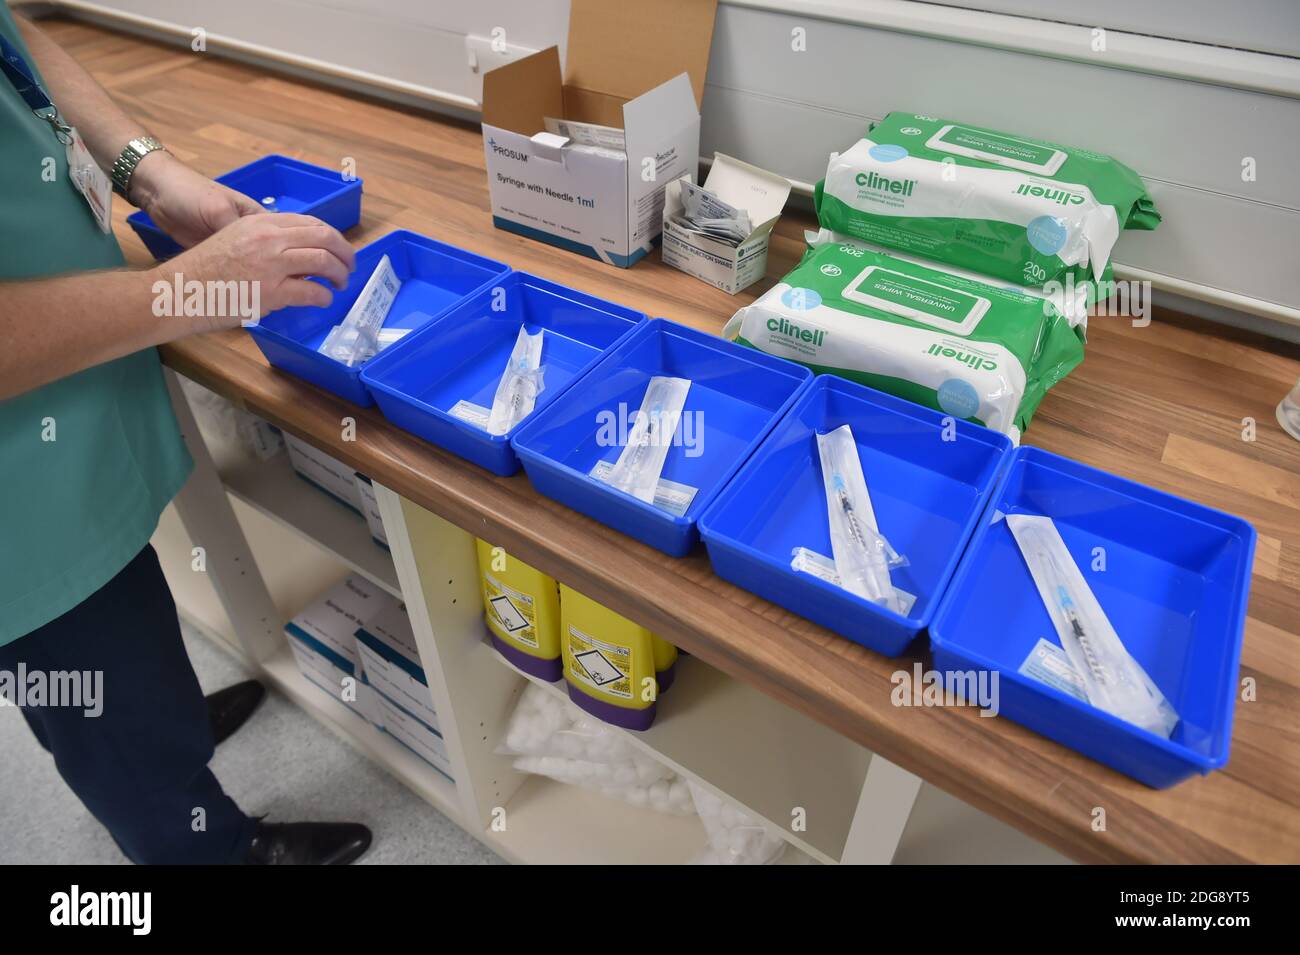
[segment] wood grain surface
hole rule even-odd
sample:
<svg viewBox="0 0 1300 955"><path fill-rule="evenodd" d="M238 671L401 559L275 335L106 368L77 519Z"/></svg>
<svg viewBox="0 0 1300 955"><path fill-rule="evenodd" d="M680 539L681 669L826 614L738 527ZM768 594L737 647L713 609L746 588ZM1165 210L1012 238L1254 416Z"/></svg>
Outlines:
<svg viewBox="0 0 1300 955"><path fill-rule="evenodd" d="M168 365L338 456L392 489L650 627L698 657L790 704L949 792L1081 861L1300 863L1300 446L1277 427L1273 408L1300 374L1300 349L1177 314L1160 313L1147 328L1114 317L1093 320L1085 363L1045 399L1024 441L1243 516L1260 532L1241 674L1256 681L1257 700L1237 703L1231 762L1224 770L1161 792L1149 789L1003 719L984 719L964 708L897 708L890 704L891 674L926 656L885 659L715 578L701 550L684 560L669 558L535 494L525 477L496 478L304 383L270 369L246 333L233 332L192 339L163 349ZM60 19L46 25L153 133L200 170L215 175L273 150L336 168L349 156L365 181L363 220L348 236L358 246L396 228L409 228L586 291L716 333L728 317L793 265L808 218L787 214L774 238L767 280L734 298L660 264L658 253L630 270L620 270L492 229L478 128L272 74L257 68ZM123 221L128 210L118 203L117 231L133 265L149 259ZM341 442L341 419L356 417L358 441ZM1093 829L1095 807L1105 809L1105 830ZM1246 419L1256 421L1254 440L1242 439Z"/></svg>

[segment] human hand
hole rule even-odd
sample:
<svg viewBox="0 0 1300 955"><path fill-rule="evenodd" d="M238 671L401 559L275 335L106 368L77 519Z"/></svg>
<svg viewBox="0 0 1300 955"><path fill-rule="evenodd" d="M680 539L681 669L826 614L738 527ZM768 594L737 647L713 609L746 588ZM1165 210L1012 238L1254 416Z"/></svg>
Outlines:
<svg viewBox="0 0 1300 955"><path fill-rule="evenodd" d="M315 217L284 213L239 217L212 236L152 270L155 281L172 284L181 278L182 284L198 279L207 288L234 289L241 303L256 302L257 317L287 306L328 306L334 294L324 284L307 279L312 276L323 279L341 291L355 267L355 251L338 231ZM203 314L208 331L238 326L247 316L234 307L215 309L223 314Z"/></svg>
<svg viewBox="0 0 1300 955"><path fill-rule="evenodd" d="M145 211L162 230L184 248L190 248L214 234L237 219L265 211L258 202L200 174L167 152L157 150L142 159L131 180L130 190L132 202Z"/></svg>

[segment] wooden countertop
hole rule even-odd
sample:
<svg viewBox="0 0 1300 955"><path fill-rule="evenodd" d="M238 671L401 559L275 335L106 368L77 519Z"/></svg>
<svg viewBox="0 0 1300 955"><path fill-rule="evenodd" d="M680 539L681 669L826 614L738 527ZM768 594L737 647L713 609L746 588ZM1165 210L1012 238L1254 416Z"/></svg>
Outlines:
<svg viewBox="0 0 1300 955"><path fill-rule="evenodd" d="M1115 318L1094 319L1085 363L1045 399L1025 441L1242 516L1255 523L1259 537L1241 675L1254 681L1256 700L1237 704L1231 763L1222 771L1156 792L1003 719L983 719L965 708L897 708L890 704L891 674L926 655L886 659L715 578L701 549L685 560L666 557L536 494L524 476L497 478L390 426L375 410L361 410L269 367L247 334L229 331L164 347L166 364L346 461L413 501L508 550L665 636L696 656L797 708L971 804L1084 862L1300 862L1300 446L1277 428L1273 407L1300 375L1300 349L1174 314L1162 314L1146 329ZM791 267L806 219L787 215L773 241L767 280L734 299L650 258L626 272L491 228L480 134L476 127L326 90L249 67L64 20L49 29L177 153L212 175L274 150L333 167L352 156L365 183L363 221L348 237L359 246L397 227L415 230L583 290L716 333L733 311ZM118 203L117 231L134 265L149 262ZM343 417L357 419L357 441L340 441ZM1105 808L1105 831L1093 830L1094 807ZM1254 440L1242 440L1247 418L1256 421Z"/></svg>

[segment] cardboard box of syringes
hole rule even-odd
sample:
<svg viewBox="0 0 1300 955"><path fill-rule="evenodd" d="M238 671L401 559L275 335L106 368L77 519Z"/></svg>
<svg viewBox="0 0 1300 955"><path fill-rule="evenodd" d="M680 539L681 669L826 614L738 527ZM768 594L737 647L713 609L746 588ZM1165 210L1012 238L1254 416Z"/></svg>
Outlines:
<svg viewBox="0 0 1300 955"><path fill-rule="evenodd" d="M501 228L627 268L648 253L660 237L665 185L698 169L701 102L717 0L572 0L564 72L556 46L489 70L483 77L482 132L494 225Z"/></svg>
<svg viewBox="0 0 1300 955"><path fill-rule="evenodd" d="M717 152L703 187L704 191L728 205L746 213L752 226L747 236L734 243L689 227L683 219L684 206L682 194L687 176L668 184L663 214L663 261L728 293L735 294L765 276L770 235L785 205L791 186L786 178Z"/></svg>

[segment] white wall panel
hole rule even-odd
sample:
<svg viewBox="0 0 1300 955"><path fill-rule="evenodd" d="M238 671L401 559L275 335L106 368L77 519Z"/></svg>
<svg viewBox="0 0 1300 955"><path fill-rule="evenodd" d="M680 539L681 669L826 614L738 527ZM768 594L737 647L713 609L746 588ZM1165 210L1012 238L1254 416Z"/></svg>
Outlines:
<svg viewBox="0 0 1300 955"><path fill-rule="evenodd" d="M949 18L932 4L875 0L789 0L789 13L757 0L721 0L705 95L701 150L731 153L806 183L821 177L828 153L848 147L872 121L893 109L912 109L1112 153L1144 175L1166 218L1159 231L1124 235L1116 251L1117 262L1203 287L1209 299L1224 291L1300 310L1300 270L1293 267L1300 242L1300 178L1291 173L1300 140L1300 99L1279 92L1296 89L1296 60L1159 40L1164 74L1132 59L1143 38L1129 35L1124 59L1061 53L1025 43L1047 29L1078 33L1077 28L990 16L979 42L934 34ZM568 0L182 0L105 0L92 5L181 26L201 25L214 34L404 83L457 100L471 96L475 87L464 54L464 35L504 27L509 42L538 49L564 40ZM1116 0L947 0L950 5L1080 23L1072 12L1105 27L1273 52L1293 52L1300 44L1300 0L1251 0L1227 5L1211 0L1151 0L1140 5ZM922 30L901 29L899 17L914 8L929 11ZM792 50L791 30L806 30L807 51ZM1198 73L1203 62L1214 83L1166 74ZM1242 160L1255 159L1255 181L1242 180ZM1018 23L1027 25L1006 46L996 39ZM970 21L970 10L953 10L951 19ZM829 9L854 22L825 18Z"/></svg>
<svg viewBox="0 0 1300 955"><path fill-rule="evenodd" d="M1101 27L1189 41L1292 56L1300 56L1300 4L1293 0L1135 0L960 0L931 0L943 5Z"/></svg>

